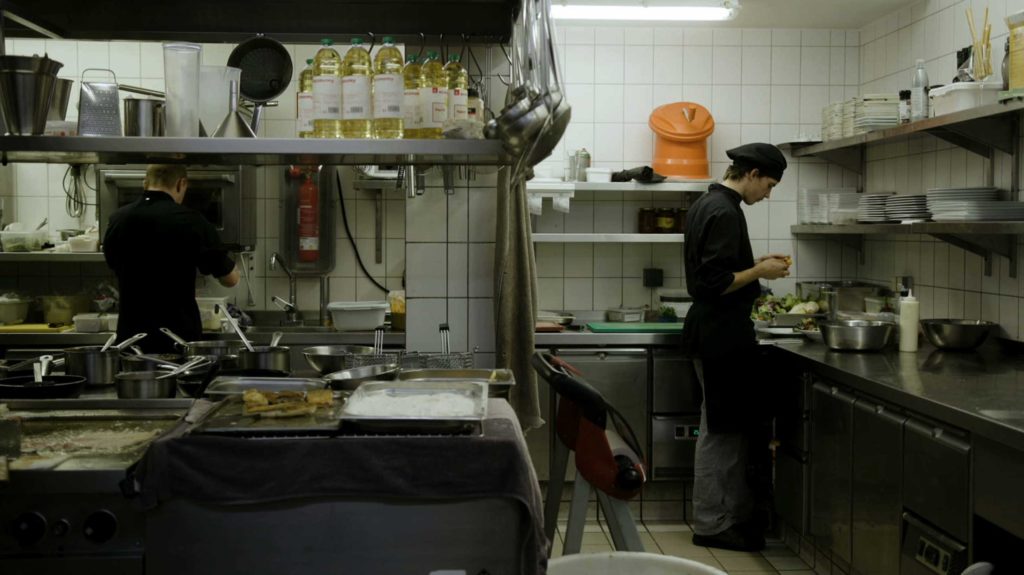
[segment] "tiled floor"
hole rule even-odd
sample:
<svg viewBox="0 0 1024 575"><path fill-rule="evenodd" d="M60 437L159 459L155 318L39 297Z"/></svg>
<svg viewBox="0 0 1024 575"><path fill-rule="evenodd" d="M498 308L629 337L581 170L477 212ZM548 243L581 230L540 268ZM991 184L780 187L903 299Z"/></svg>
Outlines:
<svg viewBox="0 0 1024 575"><path fill-rule="evenodd" d="M695 546L691 543L692 531L688 525L676 523L648 523L638 524L641 539L647 552L680 557L697 561L721 569L731 575L814 575L811 569L779 540L769 540L766 549L759 553L738 552ZM585 524L581 553L589 553L614 551L606 525L597 521ZM551 557L561 556L566 525L560 522Z"/></svg>

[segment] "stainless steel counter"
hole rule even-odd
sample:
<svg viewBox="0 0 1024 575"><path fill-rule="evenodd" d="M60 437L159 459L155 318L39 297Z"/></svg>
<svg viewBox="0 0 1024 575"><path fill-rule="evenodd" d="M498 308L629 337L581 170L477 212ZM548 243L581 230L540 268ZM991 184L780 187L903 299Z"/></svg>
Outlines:
<svg viewBox="0 0 1024 575"><path fill-rule="evenodd" d="M895 350L877 353L835 352L822 344L806 342L801 344L778 346L779 352L796 357L822 376L861 392L1011 447L1024 451L1024 356L1004 350L997 342L990 342L973 352L948 352L925 345L916 353L901 353Z"/></svg>
<svg viewBox="0 0 1024 575"><path fill-rule="evenodd" d="M679 334L651 333L602 333L580 332L564 332L562 333L535 333L535 346L548 348L569 347L615 346L620 347L628 346L643 347L674 347L679 345Z"/></svg>
<svg viewBox="0 0 1024 575"><path fill-rule="evenodd" d="M84 345L103 345L109 336L110 332L89 333L63 332L65 333L8 333L0 334L0 348L23 347L68 347ZM373 345L373 332L336 332L286 332L279 344L284 346L295 345L323 345L336 344L359 345ZM405 332L389 332L384 335L384 347L405 347ZM266 332L246 335L253 342L264 345L269 343L271 335L269 327ZM236 335L232 333L203 333L203 339L237 339Z"/></svg>

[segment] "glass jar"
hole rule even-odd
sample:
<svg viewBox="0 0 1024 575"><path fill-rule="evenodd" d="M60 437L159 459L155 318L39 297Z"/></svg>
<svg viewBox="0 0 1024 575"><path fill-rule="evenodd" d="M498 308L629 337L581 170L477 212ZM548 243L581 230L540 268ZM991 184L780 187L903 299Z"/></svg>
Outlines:
<svg viewBox="0 0 1024 575"><path fill-rule="evenodd" d="M678 208L657 208L656 213L655 227L657 233L674 233L675 228L676 213L672 210L678 210Z"/></svg>
<svg viewBox="0 0 1024 575"><path fill-rule="evenodd" d="M638 214L638 229L639 233L656 233L656 214L654 209L650 208L640 208Z"/></svg>

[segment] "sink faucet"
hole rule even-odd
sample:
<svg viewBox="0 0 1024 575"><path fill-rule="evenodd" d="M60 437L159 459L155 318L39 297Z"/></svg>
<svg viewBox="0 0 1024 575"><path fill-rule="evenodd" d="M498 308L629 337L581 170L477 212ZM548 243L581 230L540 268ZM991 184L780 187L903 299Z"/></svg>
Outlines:
<svg viewBox="0 0 1024 575"><path fill-rule="evenodd" d="M273 295L272 300L280 305L286 313L287 318L286 323L293 325L301 323L296 303L297 281L293 272L288 268L283 259L276 251L271 256L269 264L271 270L276 270L279 265L282 270L289 277L289 292L288 301L285 301L281 298Z"/></svg>

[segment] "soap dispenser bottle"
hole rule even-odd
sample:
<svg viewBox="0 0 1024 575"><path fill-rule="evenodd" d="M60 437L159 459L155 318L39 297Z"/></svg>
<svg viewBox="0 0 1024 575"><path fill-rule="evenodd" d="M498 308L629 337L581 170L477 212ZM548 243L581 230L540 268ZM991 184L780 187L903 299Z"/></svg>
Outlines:
<svg viewBox="0 0 1024 575"><path fill-rule="evenodd" d="M919 301L913 295L912 290L910 290L907 296L900 299L899 316L899 350L902 352L917 352L918 346Z"/></svg>

